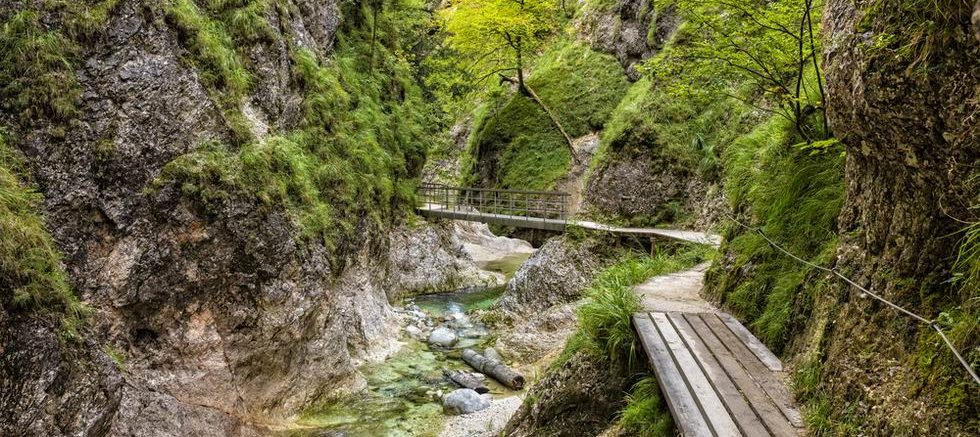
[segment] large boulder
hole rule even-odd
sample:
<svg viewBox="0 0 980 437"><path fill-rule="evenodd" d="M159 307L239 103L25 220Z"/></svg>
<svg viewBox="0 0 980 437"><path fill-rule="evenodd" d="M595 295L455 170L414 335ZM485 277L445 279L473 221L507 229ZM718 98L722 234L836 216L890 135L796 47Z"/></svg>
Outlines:
<svg viewBox="0 0 980 437"><path fill-rule="evenodd" d="M453 391L443 398L443 403L444 409L454 414L468 414L480 411L489 407L491 403L491 397L489 394L481 395L474 390L466 388L462 388Z"/></svg>
<svg viewBox="0 0 980 437"><path fill-rule="evenodd" d="M427 338L427 342L432 345L443 347L450 347L458 342L458 337L454 330L445 327L438 327L431 332Z"/></svg>
<svg viewBox="0 0 980 437"><path fill-rule="evenodd" d="M593 278L608 262L611 257L607 256L612 249L600 239L587 239L579 241L567 236L562 236L548 241L518 269L502 296L491 309L499 312L507 319L520 319L526 316L543 312L552 306L564 304L578 300Z"/></svg>
<svg viewBox="0 0 980 437"><path fill-rule="evenodd" d="M616 365L612 365L601 356L584 351L577 351L533 385L520 408L507 424L505 434L514 437L573 437L598 435L615 419L625 402L625 396L632 384L631 373Z"/></svg>

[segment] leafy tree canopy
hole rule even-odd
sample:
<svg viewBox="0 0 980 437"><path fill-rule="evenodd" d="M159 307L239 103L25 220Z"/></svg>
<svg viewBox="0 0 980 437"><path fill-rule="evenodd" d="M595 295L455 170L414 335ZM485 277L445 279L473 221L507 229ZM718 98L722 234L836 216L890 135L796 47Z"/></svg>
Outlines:
<svg viewBox="0 0 980 437"><path fill-rule="evenodd" d="M457 0L442 12L449 35L448 42L465 61L465 70L480 80L499 74L523 74L524 57L538 49L554 30L558 22L556 18L557 9L554 0Z"/></svg>

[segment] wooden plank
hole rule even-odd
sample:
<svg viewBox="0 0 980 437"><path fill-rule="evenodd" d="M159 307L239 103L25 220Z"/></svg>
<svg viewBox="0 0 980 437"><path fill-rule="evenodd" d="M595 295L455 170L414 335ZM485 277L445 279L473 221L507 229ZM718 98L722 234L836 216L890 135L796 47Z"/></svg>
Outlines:
<svg viewBox="0 0 980 437"><path fill-rule="evenodd" d="M713 332L701 317L713 317L709 314L686 314L685 318L701 340L732 380L771 434L779 437L796 435L796 430L764 390L755 381L744 367Z"/></svg>
<svg viewBox="0 0 980 437"><path fill-rule="evenodd" d="M802 418L784 384L776 378L773 372L769 370L729 328L720 318L713 314L703 314L702 318L720 340L726 347L746 369L751 376L763 389L793 426L799 428L803 426Z"/></svg>
<svg viewBox="0 0 980 437"><path fill-rule="evenodd" d="M703 371L708 377L737 424L741 432L747 436L770 436L770 433L725 370L705 344L692 326L681 313L669 313L668 318L680 334L689 349L693 351L695 356Z"/></svg>
<svg viewBox="0 0 980 437"><path fill-rule="evenodd" d="M743 325L739 321L729 314L721 312L718 315L734 334L739 337L746 346L771 370L780 373L783 369L781 361L756 337Z"/></svg>
<svg viewBox="0 0 980 437"><path fill-rule="evenodd" d="M633 317L634 325L656 373L656 378L660 386L672 415L675 423L686 437L706 437L714 435L711 430L671 356L663 339L658 332L648 313L635 313Z"/></svg>
<svg viewBox="0 0 980 437"><path fill-rule="evenodd" d="M741 436L740 432L726 407L689 349L669 320L667 313L650 313L655 326L658 330L687 384L715 433L720 436Z"/></svg>

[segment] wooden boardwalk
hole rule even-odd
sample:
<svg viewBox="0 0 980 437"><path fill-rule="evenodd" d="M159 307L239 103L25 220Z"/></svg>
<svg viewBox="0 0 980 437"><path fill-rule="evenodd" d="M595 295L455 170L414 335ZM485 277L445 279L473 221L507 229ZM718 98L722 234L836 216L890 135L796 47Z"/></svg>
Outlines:
<svg viewBox="0 0 980 437"><path fill-rule="evenodd" d="M634 313L633 322L653 367L677 428L687 437L732 436L796 436L804 434L802 419L783 380L781 363L765 346L734 318L722 312L654 312Z"/></svg>

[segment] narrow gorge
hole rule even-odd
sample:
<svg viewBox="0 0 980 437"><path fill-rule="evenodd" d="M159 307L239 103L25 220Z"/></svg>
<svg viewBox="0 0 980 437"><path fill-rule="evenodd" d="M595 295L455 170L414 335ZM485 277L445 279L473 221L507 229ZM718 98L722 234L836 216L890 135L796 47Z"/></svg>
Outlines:
<svg viewBox="0 0 980 437"><path fill-rule="evenodd" d="M954 0L0 0L0 436L600 436L607 437L697 435L671 387L697 382L665 376L638 314L713 314L738 326L761 359L771 359L799 421L791 434L766 422L765 434L829 436L970 436L980 434L980 146L980 1ZM756 435L730 404L723 405L738 430L713 429L705 435ZM746 381L762 386L766 380L746 364ZM766 412L748 412L762 426Z"/></svg>

